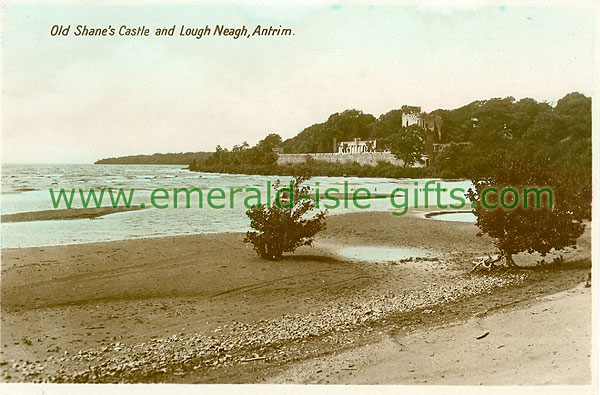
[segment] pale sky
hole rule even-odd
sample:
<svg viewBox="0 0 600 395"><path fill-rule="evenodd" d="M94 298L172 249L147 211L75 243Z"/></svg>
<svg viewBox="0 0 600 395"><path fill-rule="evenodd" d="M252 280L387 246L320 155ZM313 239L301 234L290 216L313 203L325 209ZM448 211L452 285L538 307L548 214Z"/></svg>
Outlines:
<svg viewBox="0 0 600 395"><path fill-rule="evenodd" d="M344 3L289 5L194 4L146 5L7 4L2 10L2 111L1 138L3 163L90 163L100 158L125 155L214 150L217 143L228 148L245 140L253 144L269 133L279 133L285 140L311 124L324 122L332 113L354 108L376 116L406 104L422 106L425 111L462 106L476 99L511 96L555 101L573 90L592 96L595 17L591 10L555 8L518 8L511 6L444 8L383 4L363 5ZM208 24L253 29L257 25L290 27L295 36L239 38L206 36L201 39L178 36L180 27L203 27ZM147 26L150 30L150 37L73 37L73 31L78 24L94 27ZM52 37L49 30L56 24L72 27L68 37ZM155 37L156 28L177 25L174 37Z"/></svg>

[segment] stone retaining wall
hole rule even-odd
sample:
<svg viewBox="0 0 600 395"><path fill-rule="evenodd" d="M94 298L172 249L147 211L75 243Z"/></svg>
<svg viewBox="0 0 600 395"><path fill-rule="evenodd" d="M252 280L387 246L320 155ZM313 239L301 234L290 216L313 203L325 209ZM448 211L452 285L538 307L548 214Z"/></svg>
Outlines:
<svg viewBox="0 0 600 395"><path fill-rule="evenodd" d="M351 153L346 154L328 153L293 154L279 154L278 164L294 164L305 163L307 156L315 160L337 163L349 164L353 162L357 162L362 165L376 166L380 162L388 162L394 165L400 166L404 165L402 161L397 159L390 152L374 152L372 153ZM413 167L423 167L423 164L417 164Z"/></svg>

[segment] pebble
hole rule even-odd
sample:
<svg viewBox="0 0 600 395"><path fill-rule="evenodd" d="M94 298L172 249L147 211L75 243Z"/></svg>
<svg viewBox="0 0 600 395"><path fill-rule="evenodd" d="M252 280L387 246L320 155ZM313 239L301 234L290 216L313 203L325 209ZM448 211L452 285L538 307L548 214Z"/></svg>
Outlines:
<svg viewBox="0 0 600 395"><path fill-rule="evenodd" d="M456 277L454 281L441 284L427 284L417 289L369 297L359 296L353 300L333 303L328 308L302 316L298 315L285 315L276 319L262 320L255 323L234 322L230 325L217 328L209 336L202 333L173 335L167 338L158 338L129 346L120 342L96 349L88 349L69 357L64 351L65 357L57 359L52 358L36 363L28 363L26 368L15 367L29 382L40 377L43 381L84 383L99 382L138 382L157 373L183 374L203 366L231 366L234 360L232 354L250 347L294 341L302 341L312 336L321 336L349 330L384 318L390 315L422 309L425 314L434 312L433 307L462 298L490 292L496 288L523 282L527 273L505 273L501 275L486 274ZM266 356L266 361L274 358ZM80 370L73 371L75 365ZM281 356L286 355L279 351Z"/></svg>

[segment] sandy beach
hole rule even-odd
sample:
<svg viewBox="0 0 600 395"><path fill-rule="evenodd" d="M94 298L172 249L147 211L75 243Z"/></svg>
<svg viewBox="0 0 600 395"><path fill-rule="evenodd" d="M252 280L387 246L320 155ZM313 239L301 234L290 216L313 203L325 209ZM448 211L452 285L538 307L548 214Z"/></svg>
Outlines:
<svg viewBox="0 0 600 395"><path fill-rule="evenodd" d="M489 314L479 313L466 320L404 334L384 333L380 341L320 359L313 358L293 366L270 381L276 383L297 382L309 384L389 384L486 385L582 385L591 383L591 289L579 286L574 288L554 294L536 297L534 301L522 301Z"/></svg>
<svg viewBox="0 0 600 395"><path fill-rule="evenodd" d="M121 212L133 211L143 209L139 206L134 206L128 207L120 206L118 207L82 208L59 209L36 211L12 214L6 214L1 216L1 221L5 223L16 222L38 221L59 220L92 219L98 218L103 216Z"/></svg>
<svg viewBox="0 0 600 395"><path fill-rule="evenodd" d="M352 372L360 382L412 383L419 374L371 375L369 369L400 363L395 355L386 354L392 343L407 341L415 350L436 341L468 349L473 337L451 335L462 325L472 326L473 315L512 306L511 321L514 325L529 325L526 309L546 304L546 295L580 288L589 271L589 229L581 238L575 251L563 255L569 263L561 270L527 269L513 272L469 273L473 259L495 252L489 239L476 236L477 228L469 223L439 221L423 218L423 212L415 211L400 218L387 212L347 214L330 217L327 230L317 236L315 248L303 248L279 262L264 261L256 257L250 246L242 243L243 233L170 237L50 247L2 249L2 380L9 381L108 382L336 382L335 374L328 377L315 376L311 359L331 354L345 363L348 353L361 353L362 347L373 347L376 362L353 362ZM350 246L425 248L430 259L376 263L346 258L339 252ZM579 327L555 340L570 344L565 337L589 336L590 292L583 292L572 302L581 307ZM436 383L468 384L477 382L478 370L428 372ZM579 342L577 352L571 349L578 371L589 365L589 349ZM551 306L554 316L565 318L571 302ZM556 383L573 382L562 369L553 376ZM516 262L529 266L541 257L517 256ZM507 382L527 384L527 378L506 373ZM414 355L415 373L430 354ZM522 339L539 337L539 330L520 333ZM510 354L522 364L529 356L518 353ZM577 383L589 383L589 375L579 374ZM444 335L431 334L432 327L441 327ZM338 360L322 359L333 366Z"/></svg>

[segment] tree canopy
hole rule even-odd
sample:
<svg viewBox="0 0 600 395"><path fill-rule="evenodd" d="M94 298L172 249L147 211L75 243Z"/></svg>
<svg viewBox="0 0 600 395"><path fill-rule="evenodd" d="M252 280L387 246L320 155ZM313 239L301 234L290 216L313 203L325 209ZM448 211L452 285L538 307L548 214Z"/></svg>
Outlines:
<svg viewBox="0 0 600 395"><path fill-rule="evenodd" d="M394 156L404 162L404 165L409 167L417 163L421 163L421 159L424 153L425 131L420 126L414 125L406 127L402 127L396 132L392 134L390 138L391 142L391 151Z"/></svg>
<svg viewBox="0 0 600 395"><path fill-rule="evenodd" d="M440 121L435 125L440 129L441 138L414 125L407 128L402 126L402 113L420 113L420 107L404 106L383 114L377 120L373 115L354 109L332 114L326 121L308 127L294 137L284 141L276 134L271 134L251 148L246 142L235 146L230 150L218 147L214 154L197 161L191 169L200 171L257 174L293 174L292 169L276 164L279 152L288 153L316 153L333 152L334 139L339 143L357 138L365 140L378 140L377 149L382 146L378 141L385 141L395 155L409 165L419 162L424 153L429 154L431 167L426 170L427 175L422 171L410 173L419 176L438 176L444 178L470 178L475 179L488 175L497 163L522 158L528 158L566 168L577 166L577 171L583 171L591 174L592 156L591 115L591 99L580 93L568 93L554 105L529 98L518 100L512 97L479 100L453 110L435 110L428 115ZM383 166L378 168L349 164L340 165L312 162L311 167L314 175L342 175L387 176L381 170L386 167L389 177L408 172ZM442 143L434 152L433 143Z"/></svg>
<svg viewBox="0 0 600 395"><path fill-rule="evenodd" d="M283 142L283 149L285 153L314 153L333 152L333 142L336 138L338 142L351 140L355 138L367 139L371 137L371 126L376 120L374 116L370 114L365 114L361 111L353 109L337 113L332 114L325 123L317 124L311 126L305 129L296 136Z"/></svg>
<svg viewBox="0 0 600 395"><path fill-rule="evenodd" d="M442 177L455 178L459 177L476 178L488 174L498 162L526 158L548 163L565 168L577 166L578 171L591 171L592 150L591 137L591 99L579 93L570 93L557 102L556 106L552 107L546 103L538 103L532 99L523 99L516 102L511 98L475 102L443 115L444 120L442 140L451 143L463 143L459 146L455 144L451 144L443 148L437 158L435 168L438 175Z"/></svg>
<svg viewBox="0 0 600 395"><path fill-rule="evenodd" d="M473 181L475 188L468 192L468 196L475 205L474 213L477 217L476 225L480 228L479 236L486 234L491 237L499 252L499 260L503 258L508 266L516 266L512 256L521 252L538 252L543 256L553 250L558 251L575 245L577 239L585 229L584 220L591 219L591 186L582 172L574 173L570 171L530 159L522 159L501 163L489 172L491 176Z"/></svg>

